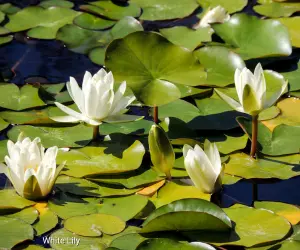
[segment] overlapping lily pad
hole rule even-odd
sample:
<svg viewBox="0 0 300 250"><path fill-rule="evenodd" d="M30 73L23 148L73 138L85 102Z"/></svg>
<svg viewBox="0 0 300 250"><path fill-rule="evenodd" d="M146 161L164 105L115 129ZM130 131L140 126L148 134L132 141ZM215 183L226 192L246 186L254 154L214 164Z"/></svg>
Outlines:
<svg viewBox="0 0 300 250"><path fill-rule="evenodd" d="M77 16L74 20L74 24L75 24L80 27L85 29L98 30L104 29L108 28L112 26L116 23L115 21L103 19L99 17L97 17L91 14L87 13L82 13L81 15Z"/></svg>
<svg viewBox="0 0 300 250"><path fill-rule="evenodd" d="M299 33L300 28L298 24L300 20L300 17L299 17L295 16L297 17L285 18L276 19L278 20L287 27L291 38L292 45L295 47L300 47L300 39L298 35Z"/></svg>
<svg viewBox="0 0 300 250"><path fill-rule="evenodd" d="M38 5L45 8L53 7L57 6L55 7L73 8L74 7L74 3L70 2L71 1L61 0L45 0L43 1Z"/></svg>
<svg viewBox="0 0 300 250"><path fill-rule="evenodd" d="M47 203L39 203L35 205L35 207L39 212L39 219L33 226L36 232L36 235L41 235L49 231L54 228L57 224L58 223L58 219L55 213L54 213L48 208Z"/></svg>
<svg viewBox="0 0 300 250"><path fill-rule="evenodd" d="M152 32L136 32L125 37L125 38L116 40L111 43L107 49L105 64L109 69L113 71L116 81L120 82L126 79L127 84L133 91L137 98L145 104L151 106L159 106L180 98L181 94L175 84L191 85L200 85L206 74L201 66L194 57L192 53L181 47L175 46L162 36ZM131 58L130 62L127 58Z"/></svg>
<svg viewBox="0 0 300 250"><path fill-rule="evenodd" d="M213 25L213 28L220 37L228 44L232 45L236 52L244 59L279 56L287 56L291 54L292 50L288 31L286 27L276 20L262 20L254 16L250 16L245 14L235 14L228 21L223 24L217 24ZM246 30L249 32L244 32Z"/></svg>
<svg viewBox="0 0 300 250"><path fill-rule="evenodd" d="M0 10L5 13L8 14L13 14L19 11L20 9L20 8L10 3L3 3L5 4L0 4Z"/></svg>
<svg viewBox="0 0 300 250"><path fill-rule="evenodd" d="M16 213L7 215L5 216L11 218L16 218L21 220L29 224L33 224L36 220L38 217L38 211L33 207L27 207L29 208L24 208L24 209Z"/></svg>
<svg viewBox="0 0 300 250"><path fill-rule="evenodd" d="M275 17L288 17L292 15L293 13L298 12L300 11L300 3L294 2L289 3L287 2L272 2L272 3L254 6L254 10L258 13L265 16L277 18Z"/></svg>
<svg viewBox="0 0 300 250"><path fill-rule="evenodd" d="M200 5L205 8L212 7L210 8L214 7L219 6L219 5L226 9L229 13L232 13L237 12L243 9L247 4L247 0L229 0L225 1L219 0L197 0Z"/></svg>

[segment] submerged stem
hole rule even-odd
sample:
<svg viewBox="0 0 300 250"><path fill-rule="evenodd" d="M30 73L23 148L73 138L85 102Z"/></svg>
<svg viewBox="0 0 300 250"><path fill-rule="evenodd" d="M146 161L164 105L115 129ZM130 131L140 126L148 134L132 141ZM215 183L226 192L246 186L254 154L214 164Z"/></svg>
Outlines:
<svg viewBox="0 0 300 250"><path fill-rule="evenodd" d="M100 136L99 129L99 125L97 126L93 126L93 141L94 141L98 140Z"/></svg>
<svg viewBox="0 0 300 250"><path fill-rule="evenodd" d="M158 108L159 107L155 106L153 108L153 118L155 123L158 124L159 120L158 122Z"/></svg>
<svg viewBox="0 0 300 250"><path fill-rule="evenodd" d="M255 158L256 154L257 146L258 127L258 115L254 115L256 116L252 116L252 134L251 147L250 156L253 158Z"/></svg>

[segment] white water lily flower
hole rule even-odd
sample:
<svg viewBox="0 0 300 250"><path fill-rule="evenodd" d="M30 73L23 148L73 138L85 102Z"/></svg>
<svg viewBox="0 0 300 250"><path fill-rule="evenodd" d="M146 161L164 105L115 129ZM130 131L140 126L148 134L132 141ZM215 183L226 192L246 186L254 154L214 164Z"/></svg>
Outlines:
<svg viewBox="0 0 300 250"><path fill-rule="evenodd" d="M203 16L199 23L194 26L193 28L195 29L207 27L210 27L210 24L215 23L223 23L229 20L230 18L230 16L224 8L220 6L218 6L211 9L209 9Z"/></svg>
<svg viewBox="0 0 300 250"><path fill-rule="evenodd" d="M58 150L56 146L49 148L45 151L45 149L41 144L40 138L35 138L32 142L29 137L23 139L21 133L16 144L9 140L7 146L9 156L5 156L5 164L0 164L0 173L4 173L10 181L19 195L25 198L33 200L37 200L47 196L51 191L60 171L63 167L63 164L56 169L56 158Z"/></svg>
<svg viewBox="0 0 300 250"><path fill-rule="evenodd" d="M233 108L238 111L254 116L258 115L261 111L267 108L272 106L280 97L285 91L288 83L288 81L285 81L283 76L276 72L269 71L276 75L278 79L281 79L282 85L268 100L266 94L266 82L263 70L261 64L257 64L253 75L249 69L245 68L241 71L240 69L236 69L234 78L235 82L235 86L238 96L239 102L226 95L220 91L215 89L218 95L225 101Z"/></svg>
<svg viewBox="0 0 300 250"><path fill-rule="evenodd" d="M223 174L221 160L217 147L215 143L210 143L207 139L204 144L204 152L198 144L193 148L188 145L184 145L183 150L184 160L184 164L188 174L191 179L197 188L199 188L202 192L206 193L211 194L218 190L221 186L221 183Z"/></svg>
<svg viewBox="0 0 300 250"><path fill-rule="evenodd" d="M122 83L115 93L113 89L114 85L114 80L112 72L107 73L102 67L93 77L89 71L85 73L82 85L82 90L79 86L76 80L72 77L70 77L70 82L67 83L67 88L71 97L79 109L80 113L73 110L60 103L55 102L56 106L69 115L70 116L52 117L50 119L60 122L77 122L82 121L93 126L97 126L104 122L114 123L119 122L132 121L137 119L137 116L127 115L123 114L128 110L125 108L135 100L135 96L129 96L123 97L126 89L126 82Z"/></svg>

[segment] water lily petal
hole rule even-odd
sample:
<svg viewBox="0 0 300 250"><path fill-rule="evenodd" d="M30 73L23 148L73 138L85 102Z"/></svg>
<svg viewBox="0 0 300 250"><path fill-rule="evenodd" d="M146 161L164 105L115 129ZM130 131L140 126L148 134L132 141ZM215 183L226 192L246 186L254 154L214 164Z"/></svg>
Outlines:
<svg viewBox="0 0 300 250"><path fill-rule="evenodd" d="M207 140L205 140L204 145L204 151L207 156L216 175L219 175L221 171L222 167L220 155L218 150L217 147L216 143L212 143Z"/></svg>
<svg viewBox="0 0 300 250"><path fill-rule="evenodd" d="M128 106L136 99L135 96L127 96L122 98L117 102L116 102L114 107L112 108L114 109L111 109L110 115L114 115L116 114L123 113L123 112L126 108Z"/></svg>
<svg viewBox="0 0 300 250"><path fill-rule="evenodd" d="M88 71L86 71L83 79L82 88L83 95L85 96L85 90L90 83L91 85L92 76L90 72Z"/></svg>
<svg viewBox="0 0 300 250"><path fill-rule="evenodd" d="M84 105L84 97L83 93L74 77L70 77L70 82L67 83L67 89L71 97L81 112L84 113L85 108Z"/></svg>
<svg viewBox="0 0 300 250"><path fill-rule="evenodd" d="M71 109L64 105L57 102L55 102L55 105L64 112L73 117L79 120L84 121L86 120L86 117L80 113L77 112Z"/></svg>
<svg viewBox="0 0 300 250"><path fill-rule="evenodd" d="M183 148L183 156L186 157L188 153L189 150L194 150L193 147L189 146L191 145L185 144Z"/></svg>
<svg viewBox="0 0 300 250"><path fill-rule="evenodd" d="M220 91L216 89L215 88L216 93L226 102L234 109L237 111L242 112L244 112L244 110L241 104L236 101L230 97L226 95Z"/></svg>
<svg viewBox="0 0 300 250"><path fill-rule="evenodd" d="M80 120L72 116L58 116L54 117L51 117L49 118L57 122L70 123L76 123L80 121Z"/></svg>
<svg viewBox="0 0 300 250"><path fill-rule="evenodd" d="M144 118L144 116L140 116L130 115L122 114L120 115L116 115L110 116L103 120L104 122L108 123L112 123L127 122L140 120Z"/></svg>

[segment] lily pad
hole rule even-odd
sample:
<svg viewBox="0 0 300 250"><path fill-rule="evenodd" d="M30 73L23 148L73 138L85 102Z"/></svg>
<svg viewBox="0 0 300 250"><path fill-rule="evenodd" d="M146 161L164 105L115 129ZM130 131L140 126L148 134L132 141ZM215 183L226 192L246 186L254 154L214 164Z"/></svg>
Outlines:
<svg viewBox="0 0 300 250"><path fill-rule="evenodd" d="M282 75L286 78L284 79L288 79L289 85L289 91L295 91L300 90L300 60L297 65L297 69L293 71L289 72L282 73ZM299 42L299 46L300 48L300 44ZM299 20L300 22L300 17Z"/></svg>
<svg viewBox="0 0 300 250"><path fill-rule="evenodd" d="M207 72L207 78L204 85L209 85L222 87L230 84L234 83L234 73L237 68L242 69L246 66L243 60L240 56L229 49L225 47L217 46L206 46L199 49L194 52L195 56L199 59L200 63L203 65Z"/></svg>
<svg viewBox="0 0 300 250"><path fill-rule="evenodd" d="M32 227L28 224L22 221L15 218L11 218L0 216L0 225L1 223L0 232L0 244L1 248L6 249L12 249L13 246L17 245L17 244L27 240L32 240L34 236L34 232Z"/></svg>
<svg viewBox="0 0 300 250"><path fill-rule="evenodd" d="M33 224L36 220L38 217L38 211L33 207L27 207L29 208L24 208L24 209L16 213L8 215L6 217L19 219L29 224Z"/></svg>
<svg viewBox="0 0 300 250"><path fill-rule="evenodd" d="M57 6L55 7L73 8L74 7L74 3L70 2L71 1L61 0L46 0L42 1L39 5L39 6L46 8Z"/></svg>
<svg viewBox="0 0 300 250"><path fill-rule="evenodd" d="M155 205L156 208L166 205L174 201L175 201L188 198L195 198L207 200L210 200L211 195L202 193L201 191L194 186L192 186L180 185L173 182L168 182L159 190L157 196L151 199L151 200Z"/></svg>
<svg viewBox="0 0 300 250"><path fill-rule="evenodd" d="M299 162L300 158L300 154L286 156L276 157L260 157L256 160L247 155L243 153L237 153L230 155L230 161L225 165L225 173L232 175L237 176L248 179L255 178L265 179L267 178L288 179L300 175L299 168L300 166Z"/></svg>
<svg viewBox="0 0 300 250"><path fill-rule="evenodd" d="M258 127L258 135L259 149L263 154L272 155L277 155L294 154L299 152L300 145L300 141L294 139L299 136L300 132L300 126L290 126L283 124L279 125L271 132L266 126L259 122ZM237 119L239 123L242 127L244 131L248 134L249 138L251 138L252 132L251 125L251 121L243 117L238 117Z"/></svg>
<svg viewBox="0 0 300 250"><path fill-rule="evenodd" d="M1 45L11 42L13 40L13 36L11 35L9 36L0 37L0 45Z"/></svg>
<svg viewBox="0 0 300 250"><path fill-rule="evenodd" d="M62 175L60 176L59 176L56 182L55 186L61 190L61 191L77 195L86 196L104 197L115 196L123 196L132 194L136 192L141 189L134 189L116 188L112 188L104 186L101 186L94 183L85 179L81 179L63 175Z"/></svg>
<svg viewBox="0 0 300 250"><path fill-rule="evenodd" d="M80 27L85 29L98 30L105 29L113 26L116 22L111 20L108 20L100 18L88 13L82 13L81 15L77 16L74 20L74 24L75 24Z"/></svg>
<svg viewBox="0 0 300 250"><path fill-rule="evenodd" d="M39 203L34 206L38 209L39 213L39 219L33 226L36 232L36 235L41 235L49 231L54 228L57 224L58 223L58 219L55 213L54 213L48 208L47 203Z"/></svg>
<svg viewBox="0 0 300 250"><path fill-rule="evenodd" d="M60 229L51 234L51 237L55 239L63 239L67 241L68 238L70 242L75 237L78 243L76 245L76 241L73 242L73 244L66 244L66 242L53 241L49 242L50 243L52 248L58 250L66 250L70 249L71 250L75 248L75 246L77 250L85 250L89 249L98 250L102 250L106 249L106 246L101 242L101 238L97 237L85 237L73 234L73 233L65 229Z"/></svg>
<svg viewBox="0 0 300 250"><path fill-rule="evenodd" d="M147 218L143 224L143 229L142 227L141 233L145 233L165 231L187 231L196 230L221 231L227 231L232 227L231 222L229 218L222 209L217 206L216 205L205 200L197 199L182 199L163 206L157 209L151 214Z"/></svg>
<svg viewBox="0 0 300 250"><path fill-rule="evenodd" d="M90 2L90 5L81 5L80 8L81 9L85 11L93 13L98 15L103 16L109 19L115 20L119 20L125 17L129 16L136 17L140 16L141 12L141 10L138 5L137 5L132 1L125 6L116 5L111 1L93 1L95 2Z"/></svg>
<svg viewBox="0 0 300 250"><path fill-rule="evenodd" d="M31 206L35 204L36 203L23 198L16 193L15 190L11 189L3 189L5 190L0 190L0 214L3 214L15 212L24 208L27 207Z"/></svg>
<svg viewBox="0 0 300 250"><path fill-rule="evenodd" d="M38 88L36 88L30 85L26 85L22 87L19 89L17 85L11 84L3 84L1 85L0 86L0 105L1 107L9 109L18 111L33 107L44 106L45 104L40 98L38 94Z"/></svg>
<svg viewBox="0 0 300 250"><path fill-rule="evenodd" d="M0 117L0 131L1 131L8 127L9 125L9 123L8 123Z"/></svg>
<svg viewBox="0 0 300 250"><path fill-rule="evenodd" d="M192 0L182 0L178 1L170 0L154 0L150 1L146 0L131 0L131 3L135 3L143 9L143 12L140 18L140 19L145 20L149 20L153 21L158 20L166 20L178 18L182 18L188 16L194 12L199 6L196 1Z"/></svg>
<svg viewBox="0 0 300 250"><path fill-rule="evenodd" d="M141 164L143 157L145 153L145 149L142 143L136 140L131 146L122 149L121 147L115 148L113 143L112 146L92 147L86 147L82 149L76 150L72 150L68 152L61 152L58 156L57 162L62 162L67 161L65 171L62 173L75 177L80 177L93 175L119 173L131 171L139 168Z"/></svg>
<svg viewBox="0 0 300 250"><path fill-rule="evenodd" d="M300 219L300 209L297 207L289 204L278 202L260 201L256 201L254 204L255 208L259 208L266 209L272 211L277 214L284 217L293 225L295 225L299 223Z"/></svg>
<svg viewBox="0 0 300 250"><path fill-rule="evenodd" d="M226 9L229 13L232 13L240 11L247 5L247 0L229 0L225 1L219 0L197 0L200 5L205 8L211 7L212 8L220 5L221 6Z"/></svg>
<svg viewBox="0 0 300 250"><path fill-rule="evenodd" d="M176 45L184 47L192 51L202 44L202 42L208 42L212 41L211 36L213 32L212 31L210 27L200 28L196 30L188 28L189 27L179 26L174 26L176 27L160 29L159 32L171 42Z"/></svg>
<svg viewBox="0 0 300 250"><path fill-rule="evenodd" d="M298 12L300 11L300 3L294 2L296 3L292 3L282 2L283 3L275 2L271 2L273 3L254 6L254 10L258 13L264 16L276 18L281 17L288 17L292 15L293 13Z"/></svg>
<svg viewBox="0 0 300 250"><path fill-rule="evenodd" d="M19 11L20 9L19 7L15 6L10 3L3 3L5 4L0 4L0 11L1 11L7 14L13 14Z"/></svg>
<svg viewBox="0 0 300 250"><path fill-rule="evenodd" d="M166 39L157 33L149 32L136 32L121 39L114 40L108 47L106 54L105 65L114 72L114 76L116 81L120 82L126 79L127 84L133 91L137 98L145 104L151 106L159 106L180 98L181 94L175 84L191 85L199 85L206 75L201 66L193 56L192 52L172 44ZM131 58L130 62L127 58Z"/></svg>
<svg viewBox="0 0 300 250"><path fill-rule="evenodd" d="M288 28L289 33L291 40L292 45L299 48L300 46L300 39L298 33L299 35L300 28L298 24L300 20L300 17L296 17L298 16L289 18L284 18L276 19L279 21Z"/></svg>
<svg viewBox="0 0 300 250"><path fill-rule="evenodd" d="M286 27L276 20L262 20L254 16L250 16L245 14L235 14L228 21L223 24L217 24L213 25L213 28L218 36L219 36L228 44L232 45L235 49L234 51L241 55L243 59L259 58L263 57L282 56L287 56L291 54L292 50L288 31ZM250 31L245 33L245 30Z"/></svg>
<svg viewBox="0 0 300 250"><path fill-rule="evenodd" d="M94 214L81 216L77 216L67 219L64 223L64 227L68 230L82 236L88 236L92 237L99 236L103 233L107 234L112 235L119 233L125 229L126 223L117 217L112 215L104 214Z"/></svg>

